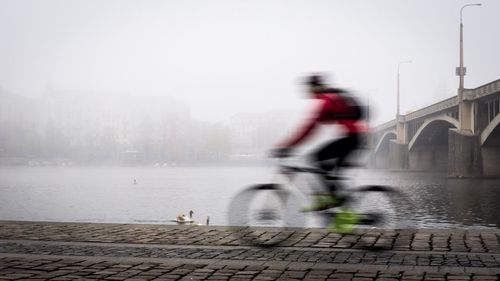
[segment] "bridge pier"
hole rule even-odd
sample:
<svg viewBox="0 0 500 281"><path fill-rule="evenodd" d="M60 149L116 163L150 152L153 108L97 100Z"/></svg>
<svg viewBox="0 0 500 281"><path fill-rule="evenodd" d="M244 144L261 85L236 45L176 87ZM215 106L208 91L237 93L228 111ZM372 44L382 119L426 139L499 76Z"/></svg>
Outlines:
<svg viewBox="0 0 500 281"><path fill-rule="evenodd" d="M396 141L398 140L391 140L389 144L389 157L390 155L389 162L390 160L389 166L391 169L398 170L404 170L408 168L408 144L403 144Z"/></svg>
<svg viewBox="0 0 500 281"><path fill-rule="evenodd" d="M500 178L500 168L498 164L498 159L500 159L500 146L490 146L486 147L481 147L482 155L481 153L482 159L482 160L483 177L490 178Z"/></svg>
<svg viewBox="0 0 500 281"><path fill-rule="evenodd" d="M408 161L408 166L410 170L417 171L433 171L446 172L448 167L448 148L445 146L433 146L431 147L418 147L414 148L409 152Z"/></svg>
<svg viewBox="0 0 500 281"><path fill-rule="evenodd" d="M482 177L483 172L482 169L482 160L481 153L480 136L455 129L450 129L448 132L448 177Z"/></svg>
<svg viewBox="0 0 500 281"><path fill-rule="evenodd" d="M386 154L385 154L378 153L373 155L370 164L370 168L381 169L388 169L390 166L390 160Z"/></svg>

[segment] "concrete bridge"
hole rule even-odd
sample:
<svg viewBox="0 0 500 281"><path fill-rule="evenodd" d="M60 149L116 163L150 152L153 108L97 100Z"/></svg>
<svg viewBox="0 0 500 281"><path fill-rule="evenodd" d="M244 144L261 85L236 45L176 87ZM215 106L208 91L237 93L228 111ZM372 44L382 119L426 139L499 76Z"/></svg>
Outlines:
<svg viewBox="0 0 500 281"><path fill-rule="evenodd" d="M372 166L376 168L384 168L423 171L446 171L450 177L500 177L500 166L498 162L500 158L500 117L499 113L500 101L500 79L473 89L466 89L459 91L459 95L446 99L437 103L405 115L398 115L396 119L380 125L375 128L372 135L371 143L373 147Z"/></svg>

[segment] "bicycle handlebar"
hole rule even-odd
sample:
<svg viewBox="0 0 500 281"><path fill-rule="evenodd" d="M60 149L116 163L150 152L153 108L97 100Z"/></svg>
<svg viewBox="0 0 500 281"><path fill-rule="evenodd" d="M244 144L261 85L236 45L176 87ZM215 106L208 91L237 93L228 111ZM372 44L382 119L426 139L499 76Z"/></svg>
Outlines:
<svg viewBox="0 0 500 281"><path fill-rule="evenodd" d="M347 178L342 176L336 175L331 175L331 171L327 171L316 167L298 166L294 165L287 165L283 159L300 159L305 158L303 155L298 157L277 157L278 161L277 165L280 170L279 172L284 174L307 173L316 174L325 176L329 180L342 180ZM353 165L346 165L346 167L355 166Z"/></svg>

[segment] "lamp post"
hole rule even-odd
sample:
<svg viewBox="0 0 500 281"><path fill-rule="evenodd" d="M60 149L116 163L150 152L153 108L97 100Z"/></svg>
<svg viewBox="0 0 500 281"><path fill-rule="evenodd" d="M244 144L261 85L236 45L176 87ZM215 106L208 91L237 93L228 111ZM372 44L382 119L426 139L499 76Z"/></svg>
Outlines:
<svg viewBox="0 0 500 281"><path fill-rule="evenodd" d="M480 6L483 4L479 3L474 3L476 4L467 4L461 7L460 12L460 61L460 65L457 69L456 73L459 77L459 100L462 101L463 97L464 81L464 77L466 73L466 70L463 65L464 64L463 57L463 9L467 7L474 6Z"/></svg>
<svg viewBox="0 0 500 281"><path fill-rule="evenodd" d="M396 126L397 142L401 144L406 144L406 128L405 124L404 124L400 114L400 66L405 63L410 63L413 61L408 60L406 61L401 61L398 63L397 76L397 103L396 122Z"/></svg>
<svg viewBox="0 0 500 281"><path fill-rule="evenodd" d="M397 76L397 107L396 118L398 122L400 115L400 68L401 64L408 63L412 63L411 59L406 61L401 61L398 63Z"/></svg>
<svg viewBox="0 0 500 281"><path fill-rule="evenodd" d="M464 64L463 57L463 9L467 7L474 6L481 6L481 3L476 3L472 4L467 4L461 7L460 12L460 66L457 68L456 73L459 77L459 87L458 91L459 109L459 127L461 131L473 131L474 130L471 118L472 108L471 103L464 100L464 77L466 73L466 69L463 64Z"/></svg>

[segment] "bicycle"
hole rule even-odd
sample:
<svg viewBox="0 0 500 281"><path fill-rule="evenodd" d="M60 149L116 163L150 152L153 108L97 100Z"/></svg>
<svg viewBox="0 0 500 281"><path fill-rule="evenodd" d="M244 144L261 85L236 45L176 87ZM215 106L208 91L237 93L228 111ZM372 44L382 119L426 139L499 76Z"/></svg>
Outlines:
<svg viewBox="0 0 500 281"><path fill-rule="evenodd" d="M244 244L260 246L276 246L284 242L298 230L308 226L307 223L314 222L321 227L328 226L330 230L344 234L356 235L357 229L363 229L364 233L368 230L399 229L402 221L398 218L395 208L396 203L402 204L409 208L413 205L408 196L394 188L382 185L374 185L356 186L348 182L354 178L347 176L341 176L338 168L331 172L326 172L318 168L305 166L289 165L279 161L276 175L280 175L287 180L279 182L275 177L270 183L256 184L244 189L236 195L230 203L228 220L234 234ZM318 190L325 178L343 188L337 191L339 202L324 210L306 212L302 210L304 206L310 205L310 200L325 190ZM316 176L316 184L297 184L299 177L296 176L301 173L320 176ZM390 245L374 245L372 236L366 246L376 250L390 247Z"/></svg>

